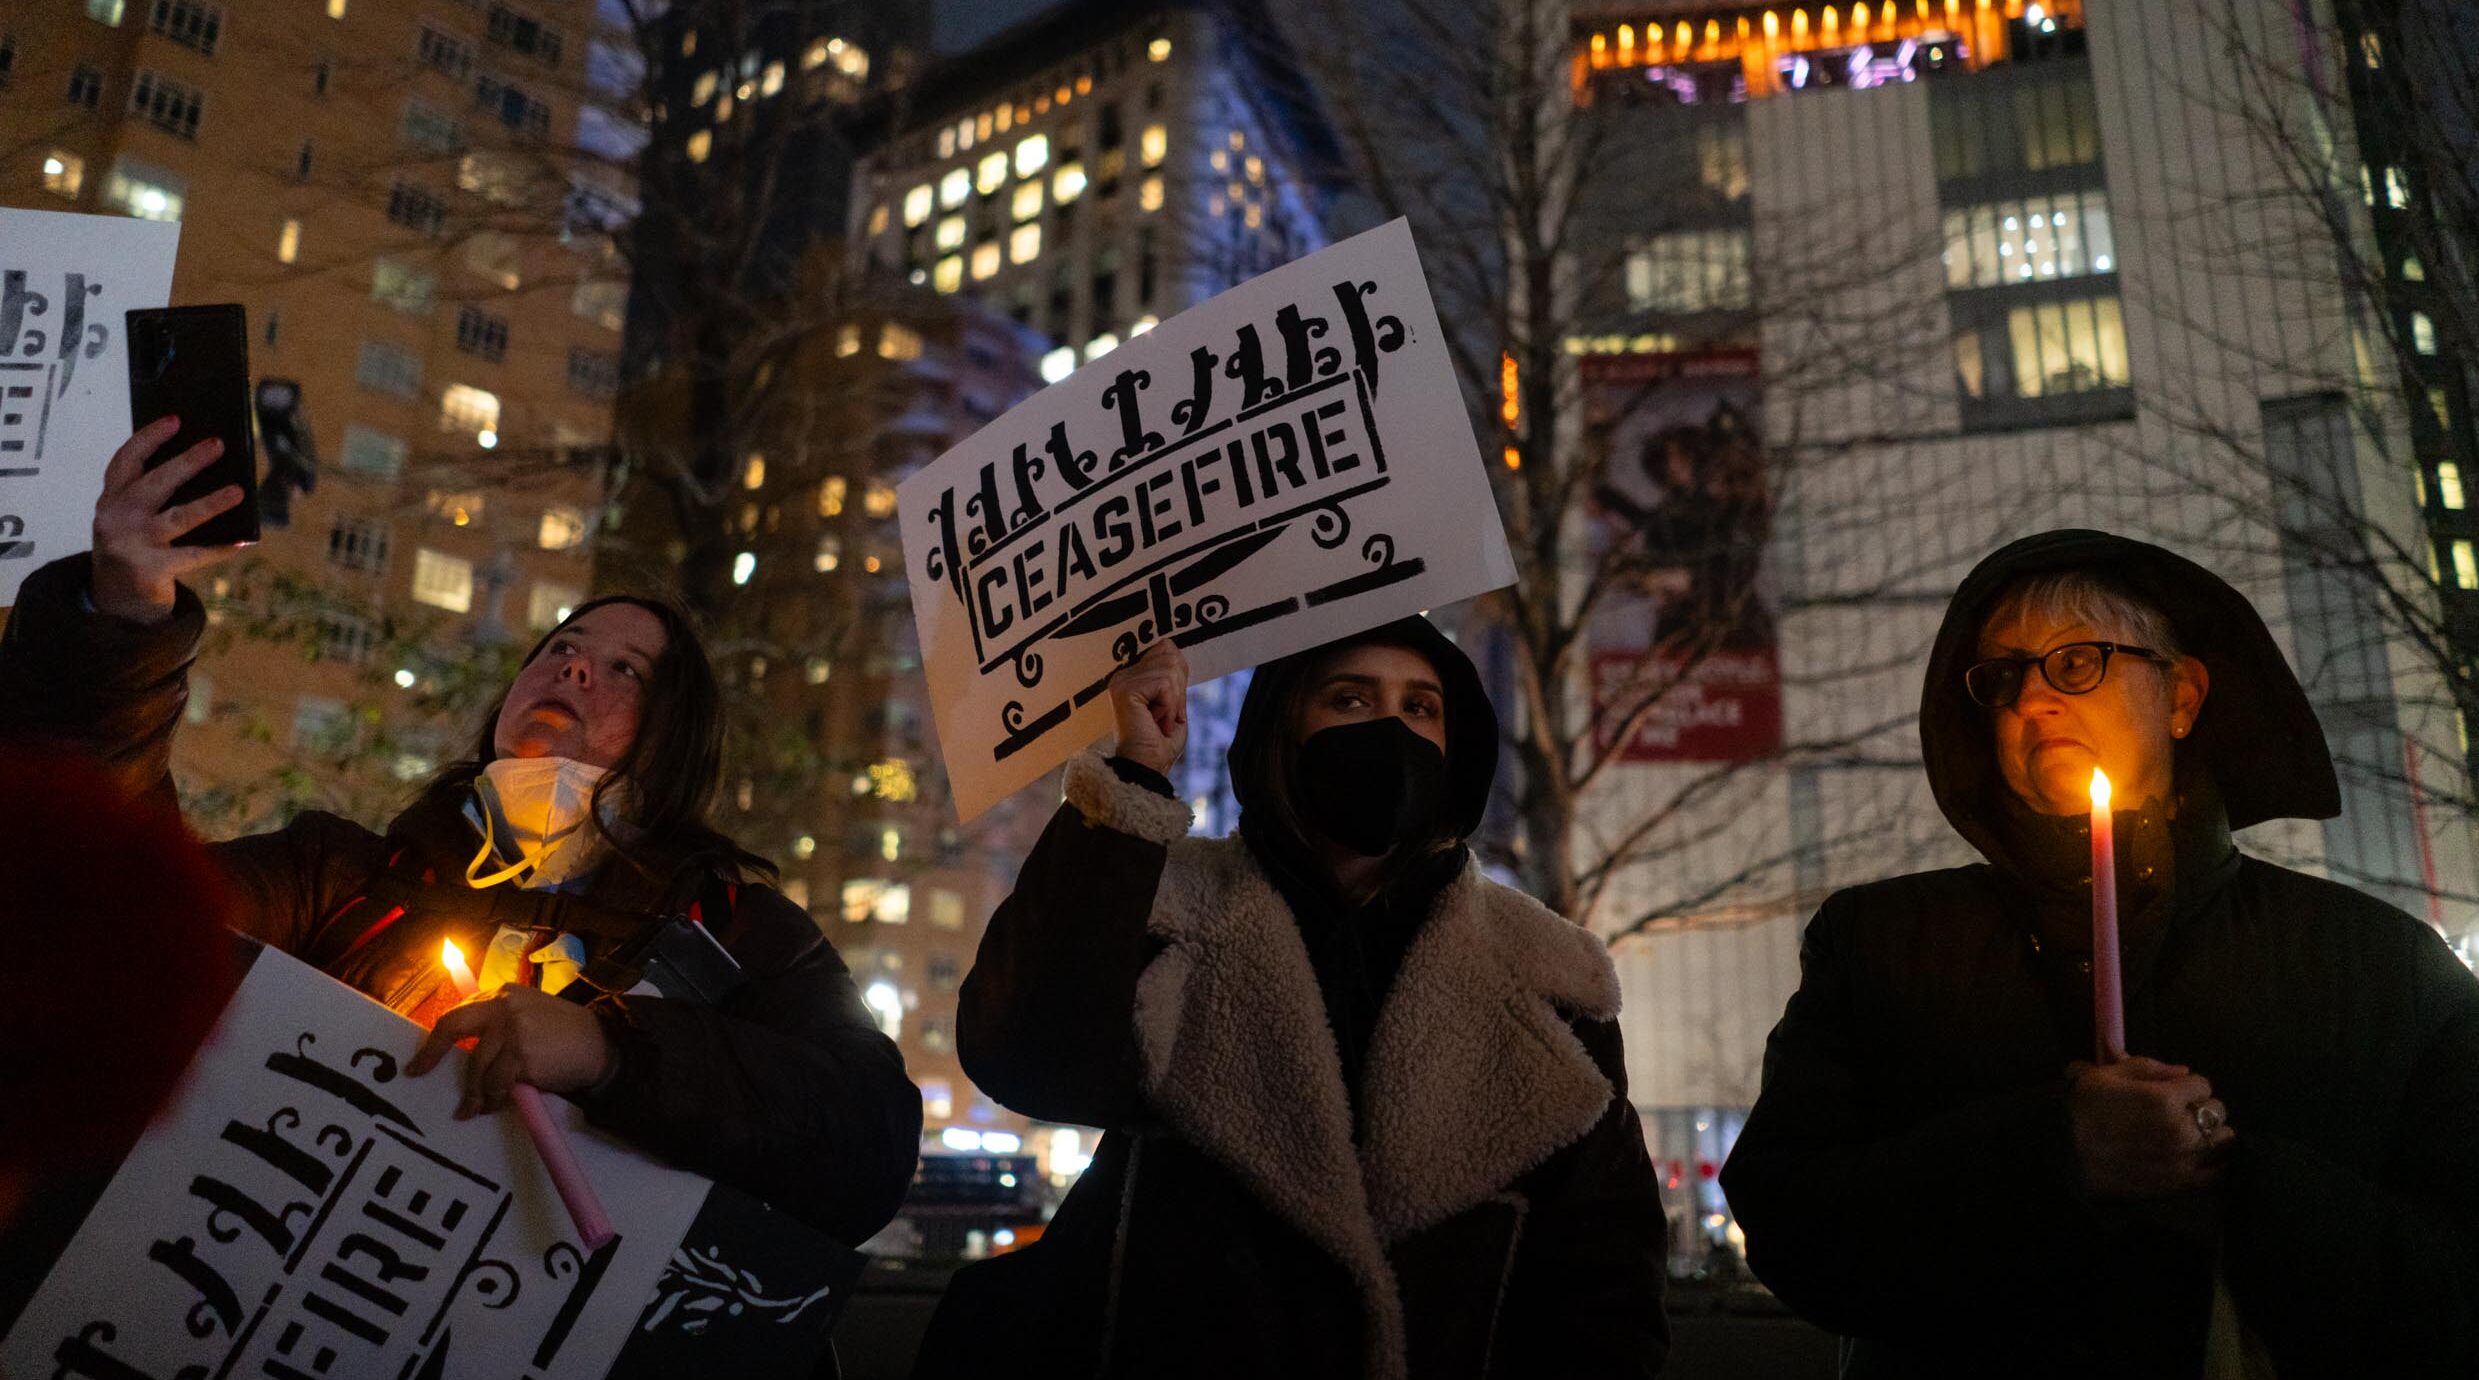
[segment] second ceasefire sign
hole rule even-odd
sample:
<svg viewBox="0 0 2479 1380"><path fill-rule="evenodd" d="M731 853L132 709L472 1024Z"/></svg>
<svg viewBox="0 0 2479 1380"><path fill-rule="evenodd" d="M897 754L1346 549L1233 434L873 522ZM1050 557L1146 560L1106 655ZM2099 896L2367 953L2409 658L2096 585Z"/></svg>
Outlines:
<svg viewBox="0 0 2479 1380"><path fill-rule="evenodd" d="M898 491L906 565L940 737L961 818L968 819L1059 764L1110 726L1103 692L1113 672L1162 637L1177 641L1199 681L1513 582L1513 564L1407 225L1399 220L1248 282L1148 333L1023 404L904 482Z"/></svg>

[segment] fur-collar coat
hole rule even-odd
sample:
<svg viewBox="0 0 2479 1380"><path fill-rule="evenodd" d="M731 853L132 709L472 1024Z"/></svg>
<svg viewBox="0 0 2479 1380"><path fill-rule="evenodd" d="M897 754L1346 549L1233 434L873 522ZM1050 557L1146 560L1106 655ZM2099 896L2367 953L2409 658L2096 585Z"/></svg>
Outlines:
<svg viewBox="0 0 2479 1380"><path fill-rule="evenodd" d="M1440 892L1387 995L1354 1107L1304 943L1285 903L1240 839L1190 840L1186 809L1086 755L1070 765L1064 805L990 929L965 993L959 1033L966 1071L983 1088L1031 1116L1105 1126L1113 1135L1041 1244L960 1283L924 1358L923 1374L970 1364L958 1351L972 1313L1046 1314L1074 1371L1120 1374L1252 1372L1405 1376L1536 1373L1549 1348L1584 1359L1580 1374L1652 1374L1666 1346L1661 1310L1662 1219L1639 1123L1624 1094L1616 974L1591 933L1469 867Z"/></svg>

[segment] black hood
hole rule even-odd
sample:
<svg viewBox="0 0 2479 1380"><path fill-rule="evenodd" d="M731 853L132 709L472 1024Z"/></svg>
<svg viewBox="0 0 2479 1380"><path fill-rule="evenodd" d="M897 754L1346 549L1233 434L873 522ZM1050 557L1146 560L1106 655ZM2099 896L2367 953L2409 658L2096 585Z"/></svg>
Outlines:
<svg viewBox="0 0 2479 1380"><path fill-rule="evenodd" d="M1275 753L1284 747L1282 712L1300 681L1325 655L1344 648L1372 644L1405 648L1426 658L1436 670L1444 692L1447 733L1447 795L1439 822L1458 840L1468 837L1478 826L1488 805L1497 760L1499 725L1477 670L1465 653L1425 618L1408 617L1264 664L1256 670L1245 697L1227 758L1233 793L1243 812L1279 816L1270 803L1276 789Z"/></svg>
<svg viewBox="0 0 2479 1380"><path fill-rule="evenodd" d="M1988 711L1968 699L1962 673L1976 658L1980 630L2005 590L2024 577L2074 570L2091 570L2165 613L2185 651L2205 662L2210 678L2206 701L2191 733L2177 745L2177 772L2182 781L2200 772L2216 787L2232 830L2276 818L2328 819L2340 813L2338 783L2324 735L2306 694L2256 609L2224 579L2163 548L2097 531L2069 529L2022 538L1982 560L1957 587L1935 641L1922 694L1920 728L1925 766L1938 804L1953 827L1993 862L2004 852L2002 822L2010 797L1995 759Z"/></svg>

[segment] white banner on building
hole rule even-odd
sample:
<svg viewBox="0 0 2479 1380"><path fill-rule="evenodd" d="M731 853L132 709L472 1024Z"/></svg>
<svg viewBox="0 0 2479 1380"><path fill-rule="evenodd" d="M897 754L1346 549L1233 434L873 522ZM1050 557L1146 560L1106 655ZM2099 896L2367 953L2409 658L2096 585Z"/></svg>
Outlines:
<svg viewBox="0 0 2479 1380"><path fill-rule="evenodd" d="M88 549L94 507L111 456L131 434L123 329L125 311L168 304L180 226L119 216L96 216L0 208L0 607L11 605L25 576L50 559Z"/></svg>
<svg viewBox="0 0 2479 1380"><path fill-rule="evenodd" d="M1252 280L1154 329L1032 398L905 481L898 491L906 565L938 730L960 817L966 820L1058 765L1112 724L1103 692L1112 673L1163 636L1180 644L1200 681L1513 582L1513 562L1407 223L1396 221Z"/></svg>
<svg viewBox="0 0 2479 1380"><path fill-rule="evenodd" d="M25 1377L328 1376L562 1380L702 1374L807 1377L861 1262L859 1256L745 1197L656 1162L592 1129L567 1101L545 1099L610 1213L618 1236L598 1250L584 1248L516 1114L456 1121L461 1053L422 1078L402 1076L422 1029L292 958L254 946L248 971L173 1102L125 1157L12 1324L0 1299L0 1374Z"/></svg>

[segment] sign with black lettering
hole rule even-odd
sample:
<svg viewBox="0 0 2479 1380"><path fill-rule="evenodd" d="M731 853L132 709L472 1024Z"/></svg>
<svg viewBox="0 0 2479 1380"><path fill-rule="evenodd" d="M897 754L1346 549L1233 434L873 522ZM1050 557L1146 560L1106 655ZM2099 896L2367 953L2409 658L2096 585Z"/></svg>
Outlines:
<svg viewBox="0 0 2479 1380"><path fill-rule="evenodd" d="M26 574L52 559L88 549L93 510L111 456L131 433L126 362L121 334L125 311L167 305L180 225L149 220L0 208L0 608L11 605Z"/></svg>
<svg viewBox="0 0 2479 1380"><path fill-rule="evenodd" d="M1514 572L1496 506L1406 222L1397 221L1250 281L1121 346L1023 404L902 483L898 495L907 569L933 705L960 816L966 820L1059 764L1111 724L1103 692L1113 672L1162 637L1178 642L1200 681L1513 582Z"/></svg>
<svg viewBox="0 0 2479 1380"><path fill-rule="evenodd" d="M742 1195L658 1163L591 1128L568 1102L546 1099L611 1214L617 1239L586 1250L515 1114L455 1121L459 1084L453 1064L418 1079L402 1076L422 1029L295 960L252 944L248 971L175 1100L124 1158L81 1221L69 1213L39 1286L25 1299L0 1296L0 1375L109 1379L395 1377L399 1380L810 1375L862 1263L858 1255ZM12 1237L11 1251L44 1248Z"/></svg>

